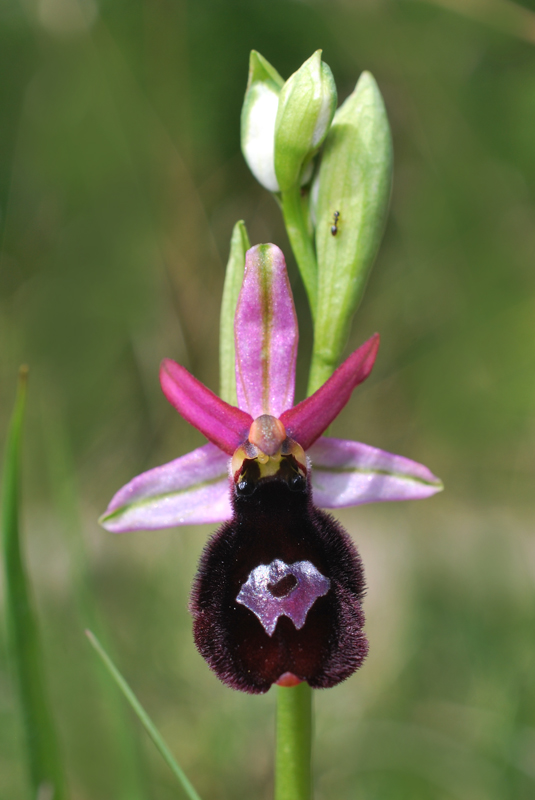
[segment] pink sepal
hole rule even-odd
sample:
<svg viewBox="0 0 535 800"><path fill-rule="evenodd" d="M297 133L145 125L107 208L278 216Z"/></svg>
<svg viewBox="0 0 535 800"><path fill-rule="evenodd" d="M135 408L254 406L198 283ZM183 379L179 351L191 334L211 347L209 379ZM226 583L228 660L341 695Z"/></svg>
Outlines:
<svg viewBox="0 0 535 800"><path fill-rule="evenodd" d="M232 514L228 473L228 456L214 445L209 443L173 461L140 474L117 492L99 521L107 530L118 533L142 529L158 529L187 524L216 523L230 519Z"/></svg>
<svg viewBox="0 0 535 800"><path fill-rule="evenodd" d="M284 412L280 418L286 429L289 436L295 440L306 450L318 439L340 412L348 401L354 388L368 377L373 367L379 345L379 334L375 334L353 353L314 394L294 407Z"/></svg>
<svg viewBox="0 0 535 800"><path fill-rule="evenodd" d="M237 394L239 407L248 411L255 418L266 413L278 417L293 404L295 384L295 372L298 338L297 320L283 253L278 247L272 244L256 245L247 251L244 278L238 301L235 319L236 377Z"/></svg>
<svg viewBox="0 0 535 800"><path fill-rule="evenodd" d="M253 419L248 413L226 403L190 374L184 367L169 359L164 359L160 369L160 380L163 392L168 400L187 421L201 432L210 441L231 456L246 438Z"/></svg>
<svg viewBox="0 0 535 800"><path fill-rule="evenodd" d="M442 482L425 466L402 456L396 455L358 442L322 437L309 449L308 454L312 462L312 483L314 504L324 508L336 508L373 502L418 499L428 497L442 490Z"/></svg>

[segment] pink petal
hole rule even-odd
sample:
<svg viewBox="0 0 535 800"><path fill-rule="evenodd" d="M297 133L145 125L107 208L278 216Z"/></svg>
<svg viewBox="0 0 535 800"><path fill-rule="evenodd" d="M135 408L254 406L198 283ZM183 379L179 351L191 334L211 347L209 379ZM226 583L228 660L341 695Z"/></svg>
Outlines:
<svg viewBox="0 0 535 800"><path fill-rule="evenodd" d="M163 392L169 401L187 421L195 427L213 443L230 456L247 437L250 426L254 420L248 413L226 403L190 374L184 367L169 359L164 359L160 369L160 380Z"/></svg>
<svg viewBox="0 0 535 800"><path fill-rule="evenodd" d="M373 367L379 344L379 335L375 334L352 354L315 393L294 407L284 412L280 417L290 437L294 439L306 450L316 441L336 417L348 401L354 388L368 377Z"/></svg>
<svg viewBox="0 0 535 800"><path fill-rule="evenodd" d="M320 507L333 508L362 504L371 502L416 499L422 499L442 490L443 486L440 480L423 465L399 455L395 455L361 443L325 437L321 437L307 452L313 464L312 479L314 503Z"/></svg>
<svg viewBox="0 0 535 800"><path fill-rule="evenodd" d="M236 377L238 404L241 409L246 409L254 418L266 414L278 417L293 404L298 333L297 321L283 253L273 243L254 246L247 253L244 279L237 306L235 319Z"/></svg>
<svg viewBox="0 0 535 800"><path fill-rule="evenodd" d="M229 493L228 458L220 449L209 443L169 463L152 469L136 477L116 493L99 522L108 530L116 533L142 529L157 529L187 524L213 523L230 519L232 514Z"/></svg>

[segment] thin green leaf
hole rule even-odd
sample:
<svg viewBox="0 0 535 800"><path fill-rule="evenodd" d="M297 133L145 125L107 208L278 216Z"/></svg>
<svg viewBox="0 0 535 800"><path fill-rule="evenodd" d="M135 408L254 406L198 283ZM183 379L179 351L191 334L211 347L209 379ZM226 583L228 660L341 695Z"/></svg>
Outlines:
<svg viewBox="0 0 535 800"><path fill-rule="evenodd" d="M201 800L199 796L181 768L174 759L169 749L153 723L135 696L132 690L110 658L95 635L87 629L86 634L91 644L98 654L118 686L150 736L162 756L170 768L190 800Z"/></svg>
<svg viewBox="0 0 535 800"><path fill-rule="evenodd" d="M232 234L230 252L226 270L221 309L220 328L220 395L222 399L233 405L237 405L235 367L234 320L238 297L243 280L246 252L250 247L250 242L244 222L240 220L235 224Z"/></svg>
<svg viewBox="0 0 535 800"><path fill-rule="evenodd" d="M65 800L66 796L64 777L54 724L47 700L38 629L20 544L19 527L21 440L26 394L27 368L22 367L19 374L18 391L7 440L3 478L2 533L6 594L6 615L10 650L18 685L26 738L28 764L33 797L38 797L47 792L56 800Z"/></svg>

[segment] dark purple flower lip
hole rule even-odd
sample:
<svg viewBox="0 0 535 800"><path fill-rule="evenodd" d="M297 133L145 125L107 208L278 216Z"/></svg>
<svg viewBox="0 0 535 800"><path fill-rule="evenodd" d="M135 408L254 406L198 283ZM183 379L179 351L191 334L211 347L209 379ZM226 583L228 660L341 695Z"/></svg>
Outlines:
<svg viewBox="0 0 535 800"><path fill-rule="evenodd" d="M221 680L234 688L253 693L266 692L272 684L292 685L305 680L314 688L328 688L345 679L361 665L367 652L367 642L363 631L364 619L361 603L364 592L364 579L361 561L348 535L333 518L313 506L309 481L298 491L293 490L286 478L277 473L267 478L251 479L255 462L247 464L249 482L254 484L253 492L241 493L238 483L232 494L233 518L219 529L205 548L193 589L190 606L194 621L194 637L198 649Z"/></svg>

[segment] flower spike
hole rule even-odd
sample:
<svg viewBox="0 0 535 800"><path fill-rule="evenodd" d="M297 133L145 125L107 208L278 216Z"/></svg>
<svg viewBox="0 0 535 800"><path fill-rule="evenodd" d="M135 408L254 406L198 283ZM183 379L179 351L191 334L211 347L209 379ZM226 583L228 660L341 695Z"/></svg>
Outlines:
<svg viewBox="0 0 535 800"><path fill-rule="evenodd" d="M297 321L283 253L272 243L251 248L247 253L244 279L236 311L235 322L236 362L236 382L239 407L248 411L254 418L266 414L278 417L293 404L295 383L295 371L298 337Z"/></svg>
<svg viewBox="0 0 535 800"><path fill-rule="evenodd" d="M294 407L284 412L280 418L291 438L296 440L306 450L319 438L347 403L354 388L368 377L373 367L380 341L379 334L375 334L352 354L315 393Z"/></svg>
<svg viewBox="0 0 535 800"><path fill-rule="evenodd" d="M187 421L227 454L232 455L245 439L253 419L249 414L226 403L190 374L184 367L169 359L164 359L160 371L160 380L163 392L168 400Z"/></svg>

